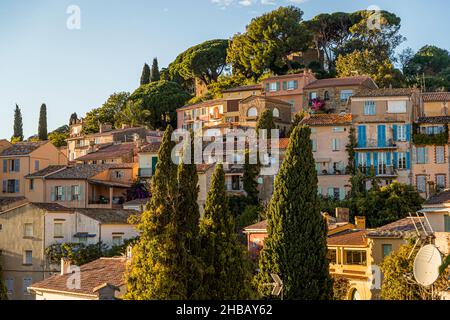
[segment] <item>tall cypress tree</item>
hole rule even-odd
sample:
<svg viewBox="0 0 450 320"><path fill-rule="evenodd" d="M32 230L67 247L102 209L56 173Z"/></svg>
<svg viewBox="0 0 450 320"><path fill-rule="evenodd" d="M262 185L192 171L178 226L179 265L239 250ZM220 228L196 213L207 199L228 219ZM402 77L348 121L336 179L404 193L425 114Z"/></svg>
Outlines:
<svg viewBox="0 0 450 320"><path fill-rule="evenodd" d="M245 250L238 241L233 219L228 206L228 198L225 187L225 176L223 167L220 163L216 168L211 183L211 188L207 196L204 217L200 225L200 232L201 246L203 250L203 261L205 264L205 268L203 284L203 299L220 300L231 300L246 299L250 297L251 293L250 285L251 281L251 273L250 264Z"/></svg>
<svg viewBox="0 0 450 320"><path fill-rule="evenodd" d="M16 141L23 141L24 137L23 130L23 121L22 117L21 110L17 104L16 105L14 116L14 132L13 136L11 140Z"/></svg>
<svg viewBox="0 0 450 320"><path fill-rule="evenodd" d="M172 162L171 155L174 144L171 140L173 129L169 126L166 131L158 155L158 162L152 182L151 191L152 197L147 210L142 215L138 228L141 232L140 239L133 249L132 263L127 271L127 280L128 288L126 298L134 300L175 300L187 298L185 274L182 263L185 259L186 252L180 230L179 221L176 217L177 191L177 166Z"/></svg>
<svg viewBox="0 0 450 320"><path fill-rule="evenodd" d="M149 84L150 82L151 75L151 71L149 66L146 62L143 67L143 68L140 81L140 85L142 85Z"/></svg>
<svg viewBox="0 0 450 320"><path fill-rule="evenodd" d="M202 294L202 273L203 267L201 257L199 238L199 231L200 215L199 206L197 201L199 191L197 169L191 155L191 164L186 164L182 161L178 168L178 197L176 214L176 218L180 227L180 234L183 238L183 242L186 252L186 258L183 262L186 273L185 283L187 294L187 299L192 300L201 298ZM191 145L192 155L194 150L192 140Z"/></svg>
<svg viewBox="0 0 450 320"><path fill-rule="evenodd" d="M256 131L258 138L259 136L259 130L267 130L267 138L271 140L271 131L272 129L276 129L276 126L274 121L273 112L270 110L265 110L259 117L256 126Z"/></svg>
<svg viewBox="0 0 450 320"><path fill-rule="evenodd" d="M48 140L47 120L47 111L46 104L42 104L40 109L40 113L38 131L38 136L39 140L44 141Z"/></svg>
<svg viewBox="0 0 450 320"><path fill-rule="evenodd" d="M243 178L242 177L243 183L243 188L247 195L247 204L255 206L259 204L259 195L258 184L257 180L260 170L259 164L250 164L250 155L248 149L245 154L245 158Z"/></svg>
<svg viewBox="0 0 450 320"><path fill-rule="evenodd" d="M155 82L159 81L161 77L160 76L160 72L157 58L154 58L153 60L151 72L151 82Z"/></svg>
<svg viewBox="0 0 450 320"><path fill-rule="evenodd" d="M3 276L2 267L0 264L0 300L8 300L7 291L7 290L3 282Z"/></svg>
<svg viewBox="0 0 450 320"><path fill-rule="evenodd" d="M310 137L311 131L309 127L303 126L297 126L292 133L286 155L275 181L275 190L268 209L268 233L260 259L260 273L257 277L260 293L264 296L270 296L272 289L265 284L273 282L270 274L278 274L284 283L284 298L294 300L317 300L330 299L332 295L332 281L329 274L329 263L327 257L327 228L320 211L320 205L317 186L318 182Z"/></svg>

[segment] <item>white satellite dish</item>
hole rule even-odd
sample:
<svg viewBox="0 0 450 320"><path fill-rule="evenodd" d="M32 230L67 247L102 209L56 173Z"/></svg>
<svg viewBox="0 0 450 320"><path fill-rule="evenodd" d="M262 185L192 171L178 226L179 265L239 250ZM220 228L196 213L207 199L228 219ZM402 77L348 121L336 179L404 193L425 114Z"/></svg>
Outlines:
<svg viewBox="0 0 450 320"><path fill-rule="evenodd" d="M433 245L426 245L419 251L414 262L413 272L416 280L419 284L423 286L428 287L435 283L438 279L440 275L439 269L443 262L441 254L439 250Z"/></svg>

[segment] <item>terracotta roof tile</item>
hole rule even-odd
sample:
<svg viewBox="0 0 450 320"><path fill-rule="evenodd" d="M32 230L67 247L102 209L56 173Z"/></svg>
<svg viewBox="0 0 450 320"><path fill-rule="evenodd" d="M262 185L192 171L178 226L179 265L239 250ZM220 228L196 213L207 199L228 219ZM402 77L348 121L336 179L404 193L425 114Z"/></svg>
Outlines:
<svg viewBox="0 0 450 320"><path fill-rule="evenodd" d="M0 207L7 206L14 203L19 202L26 200L26 198L24 197L0 197Z"/></svg>
<svg viewBox="0 0 450 320"><path fill-rule="evenodd" d="M424 218L411 218L407 217L409 218L402 219L381 227L368 232L366 237L371 237L396 238L400 238L407 237L411 234L416 232L415 225L414 227L414 222L419 223Z"/></svg>
<svg viewBox="0 0 450 320"><path fill-rule="evenodd" d="M364 84L364 82L368 80L372 80L370 77L366 76L355 76L357 77L335 78L323 79L317 80L305 86L305 89L315 89L331 87L344 86L359 86L363 84Z"/></svg>
<svg viewBox="0 0 450 320"><path fill-rule="evenodd" d="M427 92L429 93L424 93L422 94L422 98L424 102L439 102L450 101L450 92Z"/></svg>
<svg viewBox="0 0 450 320"><path fill-rule="evenodd" d="M426 205L434 205L448 203L450 202L450 190L446 190L434 196L433 196L424 203Z"/></svg>
<svg viewBox="0 0 450 320"><path fill-rule="evenodd" d="M352 122L352 115L350 114L314 114L309 117L310 118L306 118L300 123L305 124L311 126L319 126L340 125L350 125Z"/></svg>
<svg viewBox="0 0 450 320"><path fill-rule="evenodd" d="M45 177L48 175L55 173L60 170L64 169L67 166L61 165L50 165L52 166L48 166L48 167L29 175L25 176L25 178L36 178Z"/></svg>
<svg viewBox="0 0 450 320"><path fill-rule="evenodd" d="M291 104L285 101L278 99L269 97L261 96L250 96L240 101L240 103L247 103L254 100L263 100L278 104L286 105L287 106L291 106Z"/></svg>
<svg viewBox="0 0 450 320"><path fill-rule="evenodd" d="M253 85L248 85L240 86L233 88L232 88L225 90L221 91L224 93L238 92L243 91L258 90L262 89L262 88L261 84L257 84Z"/></svg>
<svg viewBox="0 0 450 320"><path fill-rule="evenodd" d="M244 228L244 231L264 230L266 231L267 230L268 220L264 220L264 221L259 222L255 224Z"/></svg>
<svg viewBox="0 0 450 320"><path fill-rule="evenodd" d="M97 296L98 294L93 290L105 284L109 284L118 287L125 285L125 280L124 276L126 268L126 259L122 258L102 258L80 267L80 289L69 289L67 286L67 282L71 274L61 275L57 275L36 283L31 286L30 288L63 292L67 292L75 294L79 294Z"/></svg>
<svg viewBox="0 0 450 320"><path fill-rule="evenodd" d="M74 209L65 207L59 204L55 203L32 203L32 205L44 210L51 212L74 212Z"/></svg>
<svg viewBox="0 0 450 320"><path fill-rule="evenodd" d="M154 143L150 143L142 147L140 152L149 153L158 153L162 142L152 142Z"/></svg>
<svg viewBox="0 0 450 320"><path fill-rule="evenodd" d="M125 164L95 164L97 165L91 164L82 164L78 165L70 166L62 170L55 173L49 175L46 179L55 180L76 179L81 180L88 179L104 171L109 169L120 168L125 167Z"/></svg>
<svg viewBox="0 0 450 320"><path fill-rule="evenodd" d="M418 122L420 124L450 124L450 116L437 116L433 117L419 117Z"/></svg>
<svg viewBox="0 0 450 320"><path fill-rule="evenodd" d="M105 160L119 157L127 155L132 153L135 147L135 143L131 142L127 143L123 143L106 146L101 148L97 151L78 158L77 157L76 161L86 161L101 160Z"/></svg>
<svg viewBox="0 0 450 320"><path fill-rule="evenodd" d="M177 109L177 111L181 111L193 109L210 106L221 104L225 103L225 100L221 99L214 99L216 100L211 100L205 101L198 103L186 105L182 107Z"/></svg>
<svg viewBox="0 0 450 320"><path fill-rule="evenodd" d="M336 234L328 237L327 241L328 245L333 246L363 246L367 245L367 240L365 237L368 231L364 230L346 230L346 231L339 233Z"/></svg>
<svg viewBox="0 0 450 320"><path fill-rule="evenodd" d="M129 217L136 214L136 211L132 210L122 209L99 209L75 209L76 212L84 215L102 223L103 224L128 224Z"/></svg>
<svg viewBox="0 0 450 320"><path fill-rule="evenodd" d="M4 150L0 155L1 156L18 156L27 155L31 153L39 148L45 144L49 143L49 141L42 141L38 142L21 142L14 144L10 147Z"/></svg>
<svg viewBox="0 0 450 320"><path fill-rule="evenodd" d="M354 98L361 97L363 98L368 97L395 97L408 96L408 97L412 95L414 91L414 89L408 88L384 88L382 89L370 89L362 90L353 95Z"/></svg>

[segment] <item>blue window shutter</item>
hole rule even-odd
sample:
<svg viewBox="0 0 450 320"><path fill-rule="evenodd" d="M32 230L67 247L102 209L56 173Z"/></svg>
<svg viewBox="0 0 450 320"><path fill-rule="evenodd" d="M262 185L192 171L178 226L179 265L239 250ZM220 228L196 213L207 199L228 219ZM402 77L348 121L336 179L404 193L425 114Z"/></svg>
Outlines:
<svg viewBox="0 0 450 320"><path fill-rule="evenodd" d="M409 150L406 154L406 160L407 170L410 170L411 168L411 154Z"/></svg>
<svg viewBox="0 0 450 320"><path fill-rule="evenodd" d="M20 159L16 159L14 162L14 171L16 172L20 172Z"/></svg>
<svg viewBox="0 0 450 320"><path fill-rule="evenodd" d="M371 166L371 154L369 151L366 155L367 166L370 168Z"/></svg>
<svg viewBox="0 0 450 320"><path fill-rule="evenodd" d="M19 180L15 180L15 193L19 193L20 191L20 182Z"/></svg>
<svg viewBox="0 0 450 320"><path fill-rule="evenodd" d="M363 126L358 126L358 147L362 147L362 148L366 147L366 127L362 125Z"/></svg>
<svg viewBox="0 0 450 320"><path fill-rule="evenodd" d="M393 139L394 141L398 141L398 128L396 124L394 124L393 127Z"/></svg>
<svg viewBox="0 0 450 320"><path fill-rule="evenodd" d="M411 140L411 126L412 125L408 124L404 127L406 127L406 138L407 142L410 142Z"/></svg>
<svg viewBox="0 0 450 320"><path fill-rule="evenodd" d="M346 195L345 188L340 188L340 200L345 200Z"/></svg>
<svg viewBox="0 0 450 320"><path fill-rule="evenodd" d="M56 187L51 187L51 201L56 201Z"/></svg>
<svg viewBox="0 0 450 320"><path fill-rule="evenodd" d="M355 163L357 170L359 166L359 153L355 153Z"/></svg>
<svg viewBox="0 0 450 320"><path fill-rule="evenodd" d="M378 128L378 147L386 147L386 126L384 125L379 125Z"/></svg>
<svg viewBox="0 0 450 320"><path fill-rule="evenodd" d="M7 181L5 180L3 180L3 192L6 193L7 191Z"/></svg>
<svg viewBox="0 0 450 320"><path fill-rule="evenodd" d="M374 152L374 162L375 174L378 175L378 153L376 152Z"/></svg>
<svg viewBox="0 0 450 320"><path fill-rule="evenodd" d="M298 84L299 86L298 80L294 80L294 89L297 90L298 88Z"/></svg>
<svg viewBox="0 0 450 320"><path fill-rule="evenodd" d="M3 162L3 172L6 173L7 173L8 165L8 160L4 159Z"/></svg>
<svg viewBox="0 0 450 320"><path fill-rule="evenodd" d="M80 194L79 199L80 201L84 200L84 195L85 197L84 191L84 187L82 183L79 187L79 190Z"/></svg>
<svg viewBox="0 0 450 320"><path fill-rule="evenodd" d="M395 152L393 154L393 165L394 169L397 169L398 167L398 154L399 153Z"/></svg>
<svg viewBox="0 0 450 320"><path fill-rule="evenodd" d="M387 160L386 158L387 164L386 162L387 166L391 166L392 165L391 158L391 152L388 152L387 155Z"/></svg>

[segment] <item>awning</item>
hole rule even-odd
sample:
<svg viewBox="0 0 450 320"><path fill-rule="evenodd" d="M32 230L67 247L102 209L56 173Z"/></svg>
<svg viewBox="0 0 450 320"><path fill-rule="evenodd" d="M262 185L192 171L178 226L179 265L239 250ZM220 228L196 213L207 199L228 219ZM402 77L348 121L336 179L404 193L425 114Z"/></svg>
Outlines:
<svg viewBox="0 0 450 320"><path fill-rule="evenodd" d="M83 233L77 233L73 236L76 238L95 238L96 236L95 234Z"/></svg>

